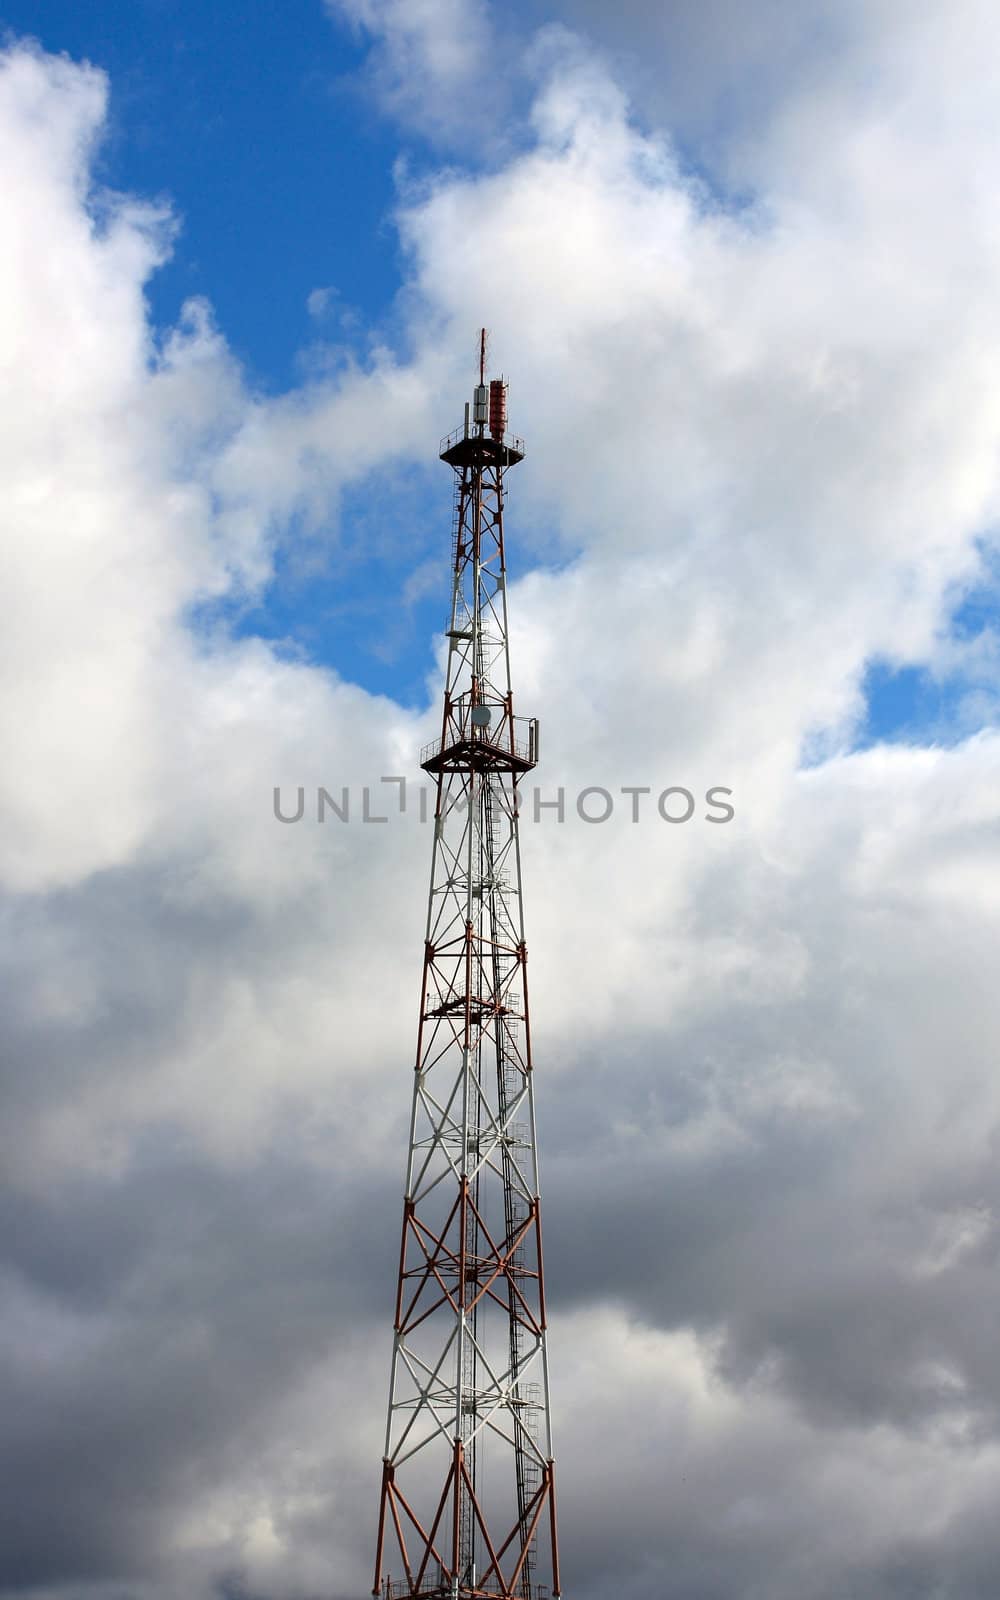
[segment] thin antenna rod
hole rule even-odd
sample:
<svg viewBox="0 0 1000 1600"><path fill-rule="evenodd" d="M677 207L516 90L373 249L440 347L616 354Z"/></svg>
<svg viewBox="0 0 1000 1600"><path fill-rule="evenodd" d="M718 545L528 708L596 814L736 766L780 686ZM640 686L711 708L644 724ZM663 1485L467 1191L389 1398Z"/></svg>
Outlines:
<svg viewBox="0 0 1000 1600"><path fill-rule="evenodd" d="M481 329L480 352L480 384L485 383L486 336L487 338L487 331L485 327Z"/></svg>

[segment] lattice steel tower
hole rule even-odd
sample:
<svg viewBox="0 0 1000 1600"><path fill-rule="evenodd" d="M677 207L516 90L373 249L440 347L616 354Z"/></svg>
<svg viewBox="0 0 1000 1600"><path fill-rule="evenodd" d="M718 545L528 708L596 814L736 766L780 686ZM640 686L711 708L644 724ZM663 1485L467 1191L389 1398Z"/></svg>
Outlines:
<svg viewBox="0 0 1000 1600"><path fill-rule="evenodd" d="M509 663L503 509L505 473L524 458L522 441L507 436L505 381L485 382L485 331L480 342L480 381L462 427L442 442L440 457L454 468L453 585L441 737L422 753L422 768L437 780L435 822L373 1595L540 1600L560 1593L546 1345L546 1324L518 828L519 781L536 765L538 722L514 717Z"/></svg>

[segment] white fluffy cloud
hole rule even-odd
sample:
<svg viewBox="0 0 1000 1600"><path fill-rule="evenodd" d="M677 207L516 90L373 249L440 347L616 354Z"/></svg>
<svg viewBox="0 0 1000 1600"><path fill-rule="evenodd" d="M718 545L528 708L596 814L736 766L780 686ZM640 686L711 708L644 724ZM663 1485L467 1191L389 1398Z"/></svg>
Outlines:
<svg viewBox="0 0 1000 1600"><path fill-rule="evenodd" d="M516 151L491 173L440 172L400 199L411 357L377 348L367 366L272 400L253 394L203 305L160 347L148 329L142 285L170 244L169 216L90 187L107 86L96 71L13 47L0 72L0 136L12 155L0 305L14 349L2 404L5 638L0 676L6 1216L10 1317L2 1356L20 1490L8 1511L6 1593L198 1595L352 1593L366 1580L403 1119L427 839L415 815L383 827L276 823L270 794L414 770L423 718L263 643L192 622L195 608L266 584L277 543L336 529L340 491L365 475L416 459L461 411L472 331L485 313L530 453L510 485L515 675L522 710L543 716L543 797L565 786L569 818L525 827L567 1570L573 1591L823 1600L832 1593L979 1596L998 1555L988 1507L997 1485L996 1138L997 734L985 726L956 747L851 749L867 661L948 659L948 615L981 572L997 502L1000 243L987 194L1000 128L984 10L957 9L981 47L955 43L954 20L889 8L845 37L864 81L836 54L772 93L742 148L745 204L728 208L683 168L669 139L632 119L620 84L584 41L552 28L530 41L524 67L538 87ZM381 38L383 86L429 73L471 94L482 14L368 5L350 11ZM735 790L731 825L661 823L652 798L668 783ZM582 785L649 785L636 825L622 796L607 825L574 818Z"/></svg>
<svg viewBox="0 0 1000 1600"><path fill-rule="evenodd" d="M434 141L455 139L473 145L489 136L485 117L496 100L497 63L491 52L494 44L491 15L485 0L324 0L334 19L348 22L373 43L370 67L372 86L384 110L403 118Z"/></svg>

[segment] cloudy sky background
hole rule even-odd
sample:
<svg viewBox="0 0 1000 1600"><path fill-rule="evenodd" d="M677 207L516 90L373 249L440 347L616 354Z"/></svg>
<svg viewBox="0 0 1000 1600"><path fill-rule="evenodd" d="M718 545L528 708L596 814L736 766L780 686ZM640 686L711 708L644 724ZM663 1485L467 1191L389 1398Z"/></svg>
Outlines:
<svg viewBox="0 0 1000 1600"><path fill-rule="evenodd" d="M622 801L603 827L548 813L524 829L565 1591L578 1600L973 1600L994 1595L1000 1562L1000 1185L997 526L1000 479L1000 23L980 0L722 0L605 6L597 0L313 0L241 14L168 0L79 7L8 4L0 83L2 633L0 637L0 1018L2 1226L0 1593L42 1600L344 1600L369 1590L429 838L414 809L382 826L275 822L271 795L412 776L436 712L451 497L436 441L461 418L483 320L529 454L510 482L513 645L518 708L543 720L542 798L590 784L733 788L735 821L672 827Z"/></svg>

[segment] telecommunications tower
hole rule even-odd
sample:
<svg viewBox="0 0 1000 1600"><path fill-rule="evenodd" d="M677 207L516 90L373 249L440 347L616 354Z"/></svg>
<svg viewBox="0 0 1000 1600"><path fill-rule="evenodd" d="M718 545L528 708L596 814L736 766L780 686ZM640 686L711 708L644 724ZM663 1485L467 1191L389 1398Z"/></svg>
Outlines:
<svg viewBox="0 0 1000 1600"><path fill-rule="evenodd" d="M437 782L433 850L421 992L373 1594L387 1600L541 1600L560 1593L546 1345L546 1323L518 827L519 782L537 763L538 721L514 716L509 662L503 508L505 471L523 459L523 441L507 435L505 381L485 382L485 330L481 336L479 382L461 428L441 442L440 457L454 469L453 571L446 682L440 737L422 752L421 766Z"/></svg>

